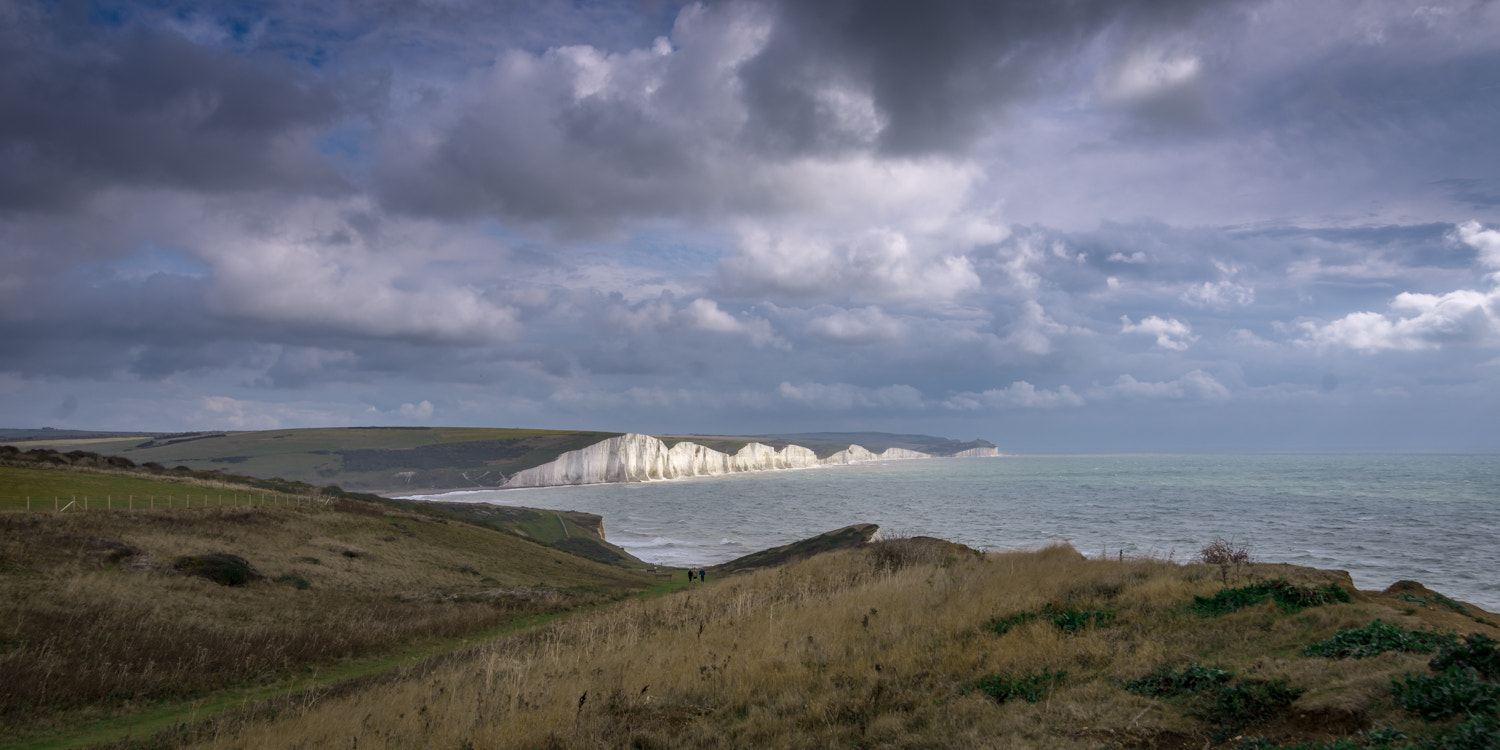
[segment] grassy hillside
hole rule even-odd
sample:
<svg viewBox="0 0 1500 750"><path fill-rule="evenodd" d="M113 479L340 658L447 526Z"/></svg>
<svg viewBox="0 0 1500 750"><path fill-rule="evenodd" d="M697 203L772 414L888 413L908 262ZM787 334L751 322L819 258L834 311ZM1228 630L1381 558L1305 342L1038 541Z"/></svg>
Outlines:
<svg viewBox="0 0 1500 750"><path fill-rule="evenodd" d="M487 527L522 537L599 562L641 568L646 564L605 540L601 517L592 514L473 503L433 503L402 500L277 479L266 479L179 467L170 470L157 464L135 465L128 459L80 451L63 454L44 448L22 452L12 446L0 446L0 509L73 512L244 507L304 507L329 504L371 512L404 512Z"/></svg>
<svg viewBox="0 0 1500 750"><path fill-rule="evenodd" d="M385 662L401 652L424 656L452 641L542 616L615 599L661 583L644 570L583 557L512 531L369 502L343 501L299 507L216 507L205 509L0 513L0 675L0 746L72 735L78 727L177 705L176 722L191 718L198 703L259 690L266 696L317 684L318 676ZM566 525L573 538L584 538L599 525L595 516L508 509L531 516L513 524ZM207 554L234 555L249 564L241 580L204 578Z"/></svg>
<svg viewBox="0 0 1500 750"><path fill-rule="evenodd" d="M324 702L271 721L231 719L193 735L195 747L246 748L275 746L567 748L572 747L672 747L1338 748L1495 748L1496 652L1476 635L1467 644L1453 634L1499 634L1494 616L1411 585L1384 593L1354 592L1347 574L1281 565L1181 565L1159 560L1088 560L1066 546L1031 552L978 554L944 542L906 539L847 549L740 576L719 577L675 595L611 608L482 645L474 653L430 673ZM1493 671L1455 672L1453 689L1427 663L1446 653Z"/></svg>
<svg viewBox="0 0 1500 750"><path fill-rule="evenodd" d="M220 470L236 474L340 486L349 490L392 493L498 486L512 473L551 461L557 454L596 443L618 433L512 429L420 427L416 428L369 427L278 430L246 432L205 432L131 438L83 436L76 440L64 439L12 443L22 449L47 447L60 451L85 450L124 457L138 464L153 463L205 471Z"/></svg>

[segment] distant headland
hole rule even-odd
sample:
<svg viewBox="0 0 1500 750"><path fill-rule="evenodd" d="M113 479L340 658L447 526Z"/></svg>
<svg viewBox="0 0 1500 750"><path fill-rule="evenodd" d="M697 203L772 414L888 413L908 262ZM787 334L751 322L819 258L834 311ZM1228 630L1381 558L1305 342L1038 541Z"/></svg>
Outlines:
<svg viewBox="0 0 1500 750"><path fill-rule="evenodd" d="M988 457L1001 455L996 446L985 440L960 441L927 435L868 432L828 432L734 436L712 435L651 435L631 433L505 428L420 427L352 427L241 431L207 431L172 434L0 429L0 441L26 449L40 447L61 451L81 450L127 458L135 462L338 486L346 490L396 495L433 494L458 490L523 488L597 483L645 481L887 460L941 457Z"/></svg>

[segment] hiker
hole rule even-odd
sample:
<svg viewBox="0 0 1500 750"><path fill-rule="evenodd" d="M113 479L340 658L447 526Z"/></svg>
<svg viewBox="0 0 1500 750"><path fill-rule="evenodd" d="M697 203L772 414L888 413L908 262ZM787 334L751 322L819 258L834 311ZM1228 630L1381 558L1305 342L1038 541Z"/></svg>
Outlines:
<svg viewBox="0 0 1500 750"><path fill-rule="evenodd" d="M706 569L699 569L698 575L700 582L706 581Z"/></svg>
<svg viewBox="0 0 1500 750"><path fill-rule="evenodd" d="M687 572L689 582L693 582L695 577L695 573L693 570L689 569Z"/></svg>

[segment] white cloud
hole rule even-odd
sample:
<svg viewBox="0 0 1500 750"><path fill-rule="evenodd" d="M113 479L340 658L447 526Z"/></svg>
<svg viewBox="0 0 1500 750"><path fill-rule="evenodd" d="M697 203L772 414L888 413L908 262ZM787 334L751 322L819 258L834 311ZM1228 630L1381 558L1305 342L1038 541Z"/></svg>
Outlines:
<svg viewBox="0 0 1500 750"><path fill-rule="evenodd" d="M720 309L715 301L704 298L694 300L676 315L683 321L685 327L695 330L723 333L737 333L745 331L745 323Z"/></svg>
<svg viewBox="0 0 1500 750"><path fill-rule="evenodd" d="M1191 400L1216 401L1229 399L1231 392L1211 375L1200 369L1191 371L1173 381L1141 381L1128 374L1122 374L1110 385L1092 387L1087 392L1089 397L1103 401L1114 400Z"/></svg>
<svg viewBox="0 0 1500 750"><path fill-rule="evenodd" d="M196 408L189 413L185 421L190 424L202 425L201 429L263 430L280 428L284 425L327 424L327 414L308 412L289 405L237 399L225 396L207 396L199 399Z"/></svg>
<svg viewBox="0 0 1500 750"><path fill-rule="evenodd" d="M1055 390L1039 389L1027 381L1017 381L1004 388L987 390L979 393L969 392L956 394L942 402L945 407L958 410L975 410L987 408L1042 408L1077 407L1085 405L1085 400L1065 384Z"/></svg>
<svg viewBox="0 0 1500 750"><path fill-rule="evenodd" d="M1305 335L1296 343L1318 349L1345 348L1368 353L1390 350L1413 351L1439 348L1445 344L1494 344L1500 329L1500 291L1485 293L1469 290L1461 290L1441 295L1402 293L1390 303L1390 313L1356 312L1321 327L1313 322L1300 323Z"/></svg>
<svg viewBox="0 0 1500 750"><path fill-rule="evenodd" d="M433 415L435 410L433 404L427 400L423 400L415 404L411 403L403 403L397 411L398 416L406 420L419 421L424 421L430 419Z"/></svg>
<svg viewBox="0 0 1500 750"><path fill-rule="evenodd" d="M1200 77L1201 61L1196 55L1178 53L1156 46L1141 49L1126 57L1115 69L1102 86L1104 96L1108 101L1131 102L1154 98L1192 84Z"/></svg>
<svg viewBox="0 0 1500 750"><path fill-rule="evenodd" d="M522 332L516 309L491 302L481 290L425 271L423 262L444 260L441 252L431 251L425 259L372 247L348 226L343 215L359 206L307 201L286 211L275 224L251 229L208 224L196 229L196 252L212 268L212 288L205 302L209 310L221 316L292 326L316 332L463 344L498 343L515 339Z"/></svg>
<svg viewBox="0 0 1500 750"><path fill-rule="evenodd" d="M980 288L980 280L967 256L939 250L913 240L902 231L886 227L865 230L850 236L773 233L754 227L743 233L734 255L720 263L720 282L729 290L743 294L791 297L795 299L945 302Z"/></svg>
<svg viewBox="0 0 1500 750"><path fill-rule="evenodd" d="M789 382L782 382L778 389L779 395L786 400L825 410L848 410L858 408L922 409L925 405L921 392L915 388L907 385L892 385L879 388L867 388L844 383L823 384L819 383L804 383L796 386Z"/></svg>
<svg viewBox="0 0 1500 750"><path fill-rule="evenodd" d="M1026 353L1041 356L1052 352L1052 337L1069 331L1068 327L1058 323L1050 317L1040 303L1033 300L1028 300L1021 304L1021 313L1011 325L1004 340L1006 344L1017 348Z"/></svg>
<svg viewBox="0 0 1500 750"><path fill-rule="evenodd" d="M907 328L902 322L886 315L878 307L871 306L863 308L850 310L841 309L833 313L812 319L806 326L809 333L826 341L849 344L867 344L899 339L905 335Z"/></svg>
<svg viewBox="0 0 1500 750"><path fill-rule="evenodd" d="M1111 262L1127 264L1144 264L1148 263L1150 259L1144 251L1137 251L1128 255L1121 252L1114 252L1107 256L1107 260Z"/></svg>
<svg viewBox="0 0 1500 750"><path fill-rule="evenodd" d="M1122 316L1121 333L1139 333L1156 337L1156 345L1162 348L1177 351L1186 350L1198 337L1191 334L1191 326L1174 318L1165 319L1157 316L1149 316L1138 323L1133 323L1128 316Z"/></svg>
<svg viewBox="0 0 1500 750"><path fill-rule="evenodd" d="M1247 306L1255 301L1255 291L1253 287L1236 283L1228 279L1215 282L1205 282L1189 287L1180 297L1185 303L1199 307L1222 309L1237 306Z"/></svg>
<svg viewBox="0 0 1500 750"><path fill-rule="evenodd" d="M1353 313L1325 325L1305 320L1298 325L1304 331L1297 344L1321 350L1339 348L1369 353L1384 351L1413 351L1437 349L1450 344L1488 346L1500 345L1500 286L1489 291L1459 290L1440 295L1406 292L1397 295L1390 303L1388 313L1364 311ZM1500 269L1500 231L1484 229L1478 222L1470 221L1457 226L1455 237L1478 251L1478 261L1481 266ZM1500 283L1500 270L1489 277Z"/></svg>
<svg viewBox="0 0 1500 750"><path fill-rule="evenodd" d="M789 344L775 334L769 321L752 316L737 316L720 308L715 300L704 298L697 298L678 308L672 294L664 293L655 298L631 305L621 303L611 305L604 313L605 320L617 330L638 335L672 330L691 331L745 336L753 346L786 348Z"/></svg>
<svg viewBox="0 0 1500 750"><path fill-rule="evenodd" d="M1478 251L1480 264L1495 270L1496 274L1491 277L1500 282L1500 230L1484 229L1477 221L1468 221L1459 225L1457 229L1458 238Z"/></svg>

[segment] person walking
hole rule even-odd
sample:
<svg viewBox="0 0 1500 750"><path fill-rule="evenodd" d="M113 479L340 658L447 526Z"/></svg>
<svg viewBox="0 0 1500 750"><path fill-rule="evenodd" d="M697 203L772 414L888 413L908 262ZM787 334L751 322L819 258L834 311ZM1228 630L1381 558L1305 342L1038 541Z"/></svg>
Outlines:
<svg viewBox="0 0 1500 750"><path fill-rule="evenodd" d="M694 581L695 576L695 572L690 568L687 572L688 579L690 583Z"/></svg>
<svg viewBox="0 0 1500 750"><path fill-rule="evenodd" d="M700 582L706 582L706 569L701 569L698 571L698 575Z"/></svg>

